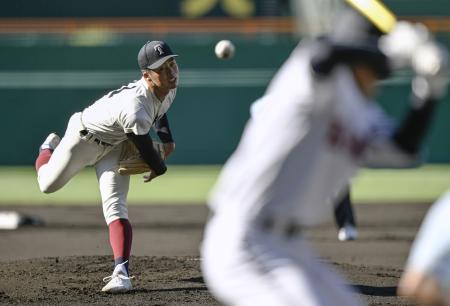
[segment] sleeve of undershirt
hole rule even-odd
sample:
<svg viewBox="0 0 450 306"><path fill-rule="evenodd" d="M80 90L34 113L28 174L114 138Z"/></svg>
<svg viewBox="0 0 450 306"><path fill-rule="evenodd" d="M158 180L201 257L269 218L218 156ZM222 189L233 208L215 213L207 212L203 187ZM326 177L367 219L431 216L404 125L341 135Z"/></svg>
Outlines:
<svg viewBox="0 0 450 306"><path fill-rule="evenodd" d="M165 143L170 143L174 142L174 141L170 128L168 119L167 114L164 114L155 124L155 132L156 130L158 136L164 144Z"/></svg>

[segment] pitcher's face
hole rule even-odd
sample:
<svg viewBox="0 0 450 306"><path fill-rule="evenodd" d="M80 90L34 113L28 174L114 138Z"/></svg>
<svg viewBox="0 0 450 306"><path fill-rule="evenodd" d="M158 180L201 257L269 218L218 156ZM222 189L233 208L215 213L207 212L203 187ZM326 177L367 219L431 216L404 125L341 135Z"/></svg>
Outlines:
<svg viewBox="0 0 450 306"><path fill-rule="evenodd" d="M149 71L149 75L151 80L157 88L168 90L176 88L178 84L178 80L179 74L178 66L175 59L171 58L162 65L156 69Z"/></svg>

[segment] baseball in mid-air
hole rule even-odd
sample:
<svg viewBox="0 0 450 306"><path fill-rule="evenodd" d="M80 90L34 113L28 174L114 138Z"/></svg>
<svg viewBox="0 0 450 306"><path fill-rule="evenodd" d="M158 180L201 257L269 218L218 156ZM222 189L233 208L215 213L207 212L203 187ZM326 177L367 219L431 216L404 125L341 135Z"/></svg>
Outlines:
<svg viewBox="0 0 450 306"><path fill-rule="evenodd" d="M215 47L215 52L216 56L220 59L228 59L233 57L235 52L235 47L233 43L231 41L227 40L222 40L218 42Z"/></svg>

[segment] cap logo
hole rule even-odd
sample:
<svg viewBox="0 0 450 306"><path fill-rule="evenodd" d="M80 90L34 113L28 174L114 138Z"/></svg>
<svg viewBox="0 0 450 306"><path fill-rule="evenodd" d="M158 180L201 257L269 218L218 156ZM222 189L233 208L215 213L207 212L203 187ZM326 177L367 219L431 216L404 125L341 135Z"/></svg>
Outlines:
<svg viewBox="0 0 450 306"><path fill-rule="evenodd" d="M158 52L160 56L164 54L164 52L161 44L158 44L154 46L155 53L156 52Z"/></svg>

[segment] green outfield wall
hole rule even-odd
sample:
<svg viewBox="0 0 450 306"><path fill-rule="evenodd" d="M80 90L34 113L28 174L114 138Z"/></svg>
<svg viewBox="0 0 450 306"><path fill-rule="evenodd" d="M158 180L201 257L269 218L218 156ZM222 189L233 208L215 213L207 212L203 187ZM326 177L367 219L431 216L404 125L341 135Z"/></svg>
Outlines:
<svg viewBox="0 0 450 306"><path fill-rule="evenodd" d="M39 145L49 132L64 133L67 122L72 113L83 109L105 93L139 77L136 61L137 52L146 39L161 38L144 36L112 39L108 42L81 44L74 40L34 37L29 36L21 40L17 38L0 40L0 101L2 117L1 124L3 139L0 154L0 165L25 165L34 163ZM222 164L236 146L248 116L250 104L261 95L277 68L289 54L296 43L292 37L274 36L269 35L248 38L242 35L238 37L229 36L237 43L236 57L228 61L219 61L213 55L213 44L219 37L170 37L166 39L180 56L178 60L181 72L181 82L176 100L169 112L172 129L177 143L177 149L169 163L180 164ZM424 149L424 155L427 162L450 162L450 101L448 97L440 106ZM383 90L380 100L389 113L400 119L406 107L409 94L409 77L407 73L396 76L388 82L382 84ZM441 41L450 46L450 37L442 34Z"/></svg>
<svg viewBox="0 0 450 306"><path fill-rule="evenodd" d="M72 1L50 0L14 0L14 1L0 1L0 17L99 17L106 16L117 17L121 16L142 17L158 17L163 16L196 18L194 17L215 16L249 17L260 16L277 16L289 14L289 0L246 0L224 1L220 0L212 1L188 0L155 1L141 0L130 0L126 1L116 0L84 0ZM450 2L446 0L387 0L383 2L397 14L401 16L423 15L438 16L450 16Z"/></svg>

